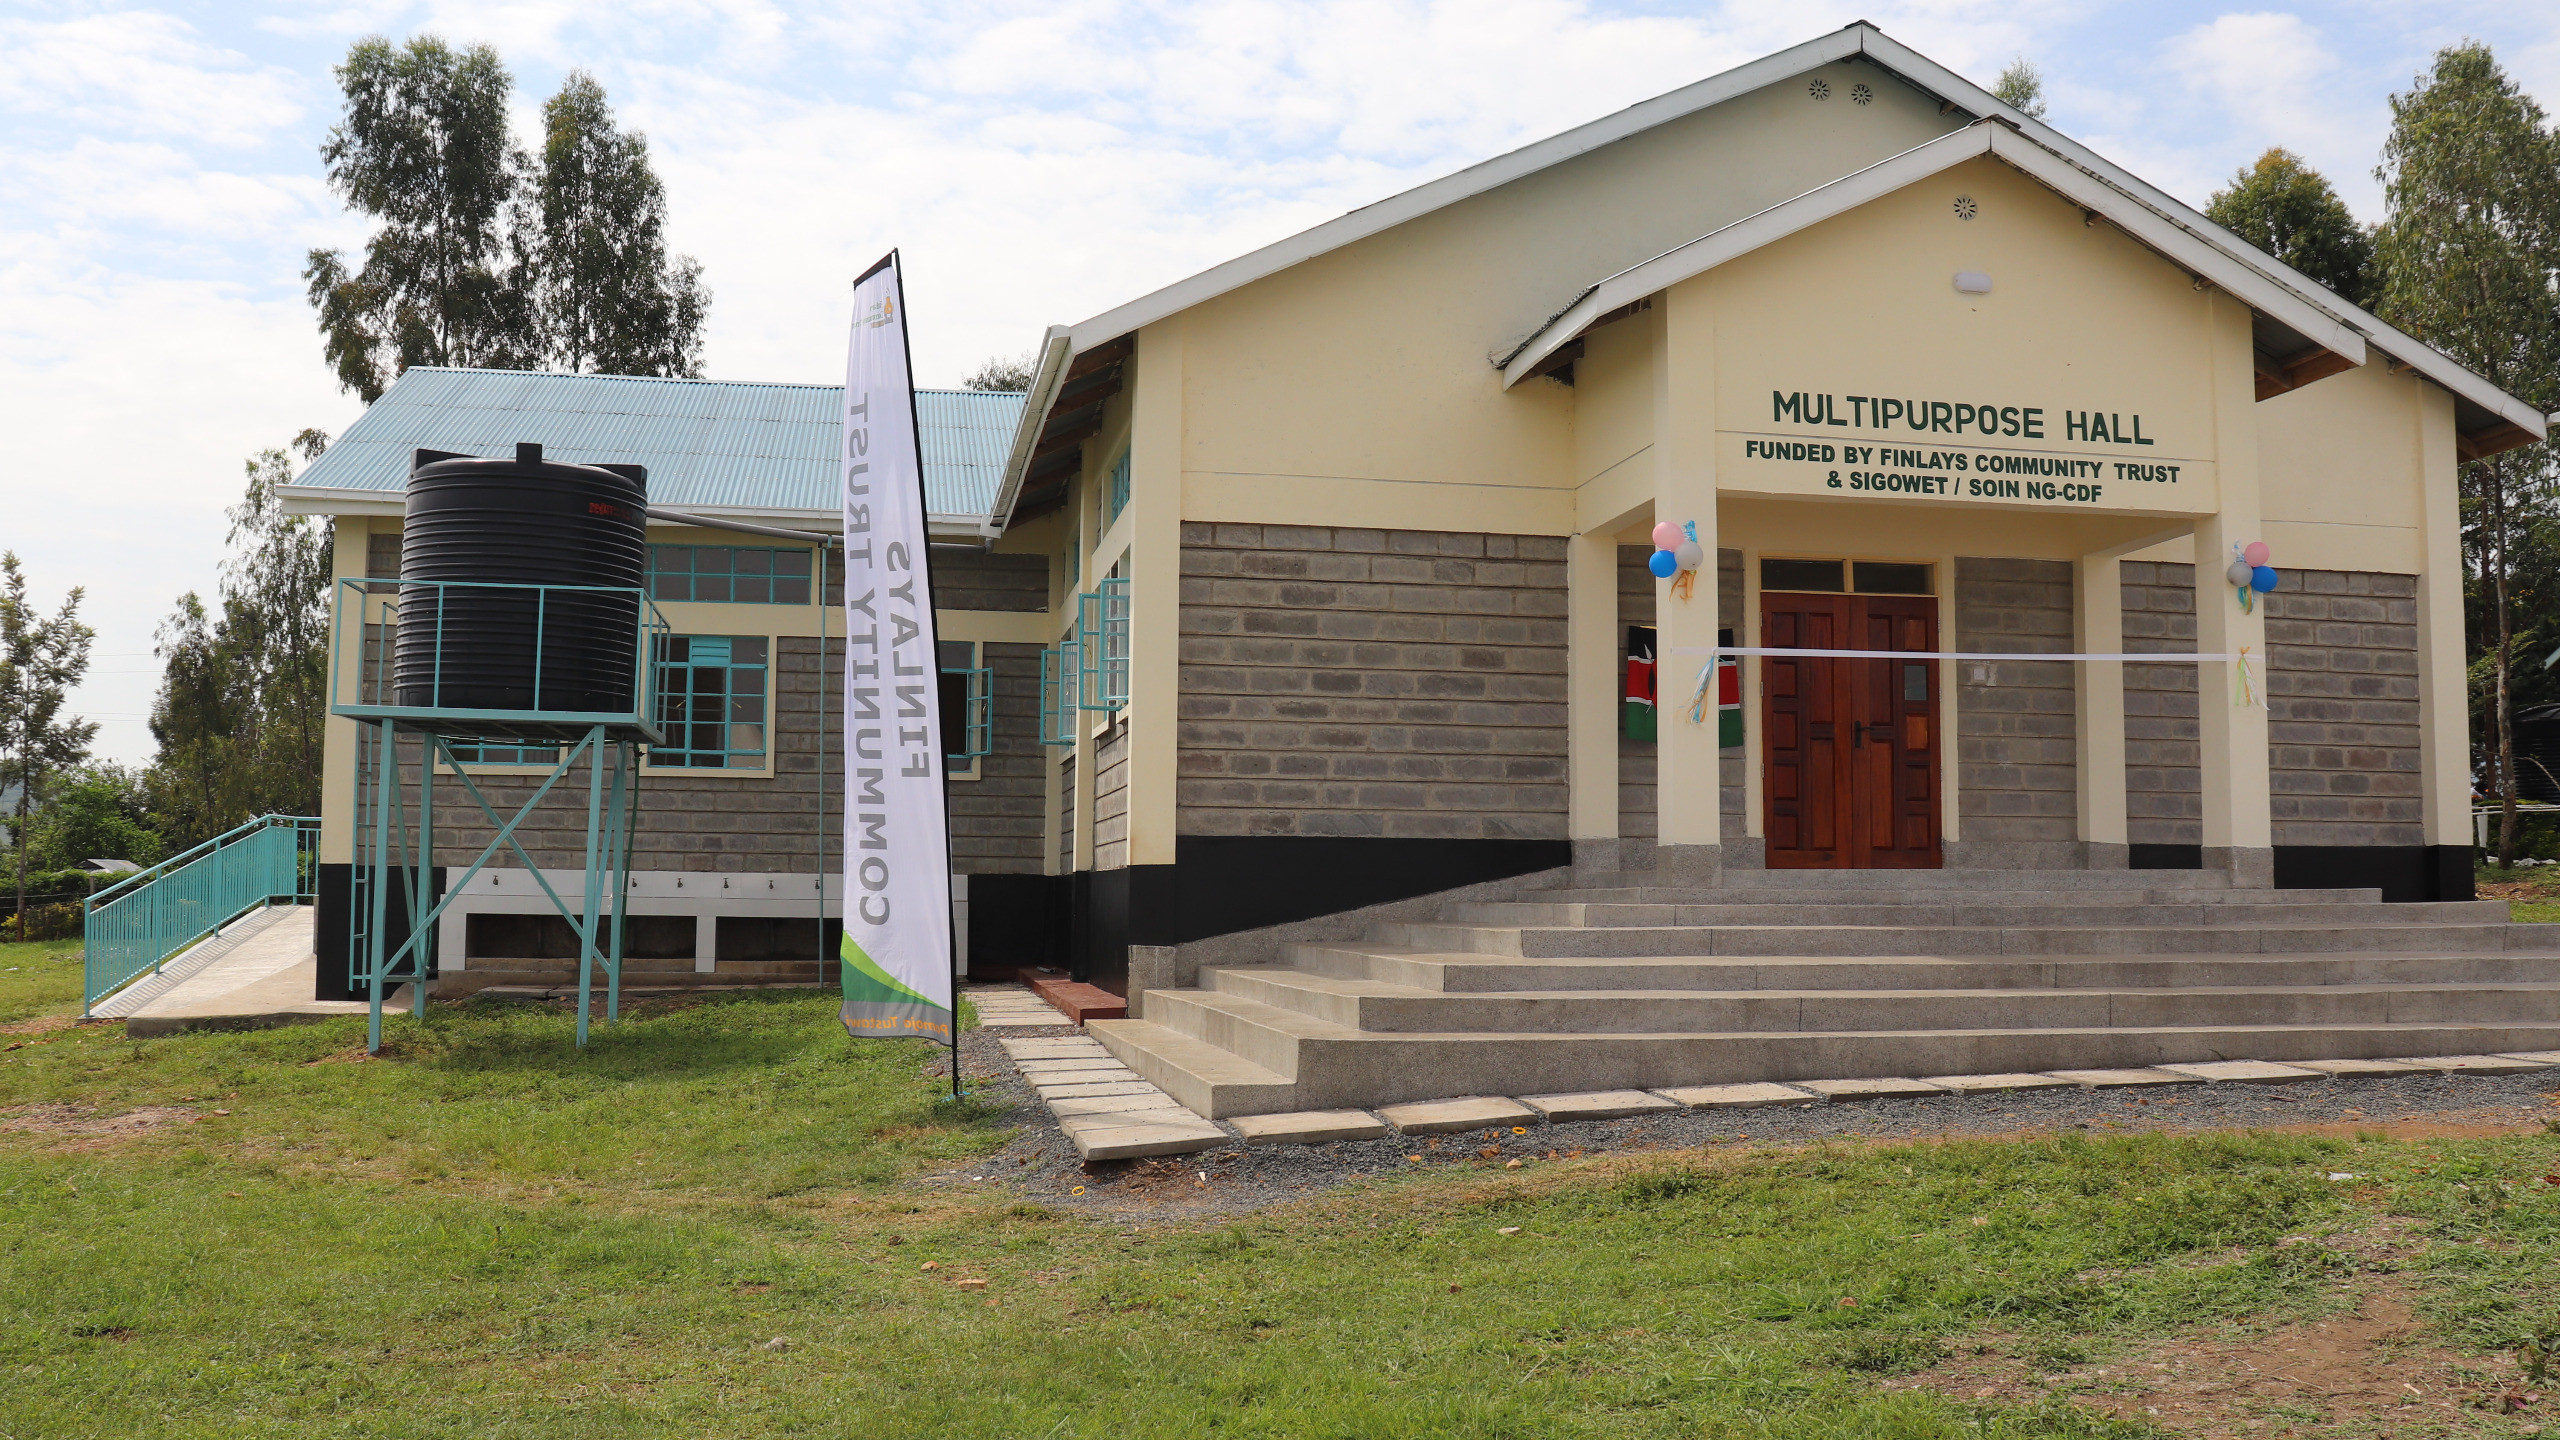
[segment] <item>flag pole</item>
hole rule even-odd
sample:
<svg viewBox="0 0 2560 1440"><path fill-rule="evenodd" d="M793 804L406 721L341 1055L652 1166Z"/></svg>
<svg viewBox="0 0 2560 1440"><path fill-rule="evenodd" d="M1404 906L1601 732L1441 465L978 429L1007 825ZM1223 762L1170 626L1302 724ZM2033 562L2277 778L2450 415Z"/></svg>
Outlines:
<svg viewBox="0 0 2560 1440"><path fill-rule="evenodd" d="M949 896L953 857L948 814L947 753L941 763L946 820L943 829L945 844L943 897L946 926L950 1002L948 1023L951 1099L955 1102L962 1098L961 1063L958 1043L960 988L956 917L952 913ZM922 454L920 418L916 407L910 319L900 319L899 334L905 357L911 433L914 441L919 516L929 515ZM937 614L929 555L918 557L925 614ZM902 318L909 314L903 290L903 267L900 251L893 247L890 256L893 284ZM939 654L932 658L937 692L939 687Z"/></svg>

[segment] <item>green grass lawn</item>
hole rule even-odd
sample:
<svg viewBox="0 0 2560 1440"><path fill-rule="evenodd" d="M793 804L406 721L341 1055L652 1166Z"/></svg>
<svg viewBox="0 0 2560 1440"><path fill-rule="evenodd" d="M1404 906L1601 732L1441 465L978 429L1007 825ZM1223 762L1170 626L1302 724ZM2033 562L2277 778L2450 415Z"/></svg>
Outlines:
<svg viewBox="0 0 2560 1440"><path fill-rule="evenodd" d="M2439 1335L2481 1350L2516 1344L2560 1311L2560 1136L2405 1142L2297 1136L2084 1138L1641 1155L1505 1169L1452 1164L1230 1221L1131 1225L1007 1195L956 1195L909 1181L1006 1143L999 1117L938 1103L918 1044L846 1038L827 999L740 995L644 1016L573 1052L566 1015L529 1005L475 1004L393 1023L389 1059L357 1061L361 1023L129 1043L105 1026L0 1035L0 1112L67 1102L100 1116L182 1105L200 1119L132 1136L0 1132L0 1436L979 1436L1984 1437L2146 1435L2056 1402L2022 1409L1882 1387L1972 1336L2000 1333L2057 1368L2196 1325L2302 1316L2340 1303L2354 1265L2323 1246L2279 1243L2405 1214L2435 1241L2423 1274ZM78 1008L33 978L0 984L0 1004Z"/></svg>
<svg viewBox="0 0 2560 1440"><path fill-rule="evenodd" d="M2476 863L2475 868L2476 893L2483 898L2501 898L2509 901L2512 918L2519 922L2560 923L2560 866L2534 866L2503 869L2491 863Z"/></svg>
<svg viewBox="0 0 2560 1440"><path fill-rule="evenodd" d="M78 1012L82 996L81 942L75 940L0 944L0 1025L40 1015Z"/></svg>

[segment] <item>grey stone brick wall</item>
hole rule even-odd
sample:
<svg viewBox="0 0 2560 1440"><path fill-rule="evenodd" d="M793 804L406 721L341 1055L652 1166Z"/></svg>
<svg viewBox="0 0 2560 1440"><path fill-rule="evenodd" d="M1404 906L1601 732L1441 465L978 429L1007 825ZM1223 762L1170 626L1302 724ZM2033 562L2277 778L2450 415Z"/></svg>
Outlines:
<svg viewBox="0 0 2560 1440"><path fill-rule="evenodd" d="M1041 650L1039 645L990 643L980 645L982 662L994 671L993 754L980 758L976 779L954 779L948 786L954 864L959 873L1041 873L1044 867L1045 754L1037 736Z"/></svg>
<svg viewBox="0 0 2560 1440"><path fill-rule="evenodd" d="M2076 838L2075 666L2071 661L1950 661L1956 683L1958 801L1964 842L2070 842ZM2068 562L1960 557L1955 560L1953 649L1984 652L2069 654L2073 645L2073 566Z"/></svg>
<svg viewBox="0 0 2560 1440"><path fill-rule="evenodd" d="M1633 740L1619 734L1619 838L1651 840L1659 836L1658 743ZM1618 631L1612 642L1623 647L1625 626L1655 624L1661 584L1645 567L1654 549L1649 545L1617 546ZM1720 835L1728 840L1745 834L1743 771L1748 745L1721 753L1719 760ZM1701 657L1662 658L1658 665L1659 724L1685 723L1685 708ZM1716 599L1719 627L1740 630L1743 612L1743 562L1740 550L1721 549L1717 552Z"/></svg>
<svg viewBox="0 0 2560 1440"><path fill-rule="evenodd" d="M1130 863L1128 773L1129 728L1125 717L1116 717L1095 748L1096 760L1094 810L1094 869L1101 870L1124 868Z"/></svg>
<svg viewBox="0 0 2560 1440"><path fill-rule="evenodd" d="M2418 845L2424 843L2419 741L2420 707L2417 647L2417 577L2399 574L2285 570L2283 587L2263 598L2269 654L2265 682L2269 711L2273 833L2277 845Z"/></svg>
<svg viewBox="0 0 2560 1440"><path fill-rule="evenodd" d="M1560 839L1566 837L1566 594L1563 540L1551 537L1185 522L1182 533L1178 834Z"/></svg>
<svg viewBox="0 0 2560 1440"><path fill-rule="evenodd" d="M939 609L1008 612L1036 612L1048 609L1048 558L1044 556L936 547L929 552L929 571L936 605Z"/></svg>
<svg viewBox="0 0 2560 1440"><path fill-rule="evenodd" d="M2198 844L2201 839L2200 758L2196 667L2190 664L2154 665L2126 662L2124 670L2128 839L2133 844ZM2125 561L2120 565L2123 647L2127 653L2195 653L2197 637L2191 564Z"/></svg>
<svg viewBox="0 0 2560 1440"><path fill-rule="evenodd" d="M1618 737L1618 832L1619 838L1649 840L1658 838L1658 743L1626 738L1621 722ZM1623 545L1616 548L1617 630L1612 639L1622 655L1626 626L1656 624L1656 580L1645 567L1653 548L1649 545Z"/></svg>
<svg viewBox="0 0 2560 1440"><path fill-rule="evenodd" d="M1070 874L1073 869L1076 816L1076 767L1074 757L1070 752L1059 763L1060 818L1056 839L1056 874Z"/></svg>
<svg viewBox="0 0 2560 1440"><path fill-rule="evenodd" d="M768 740L776 767L773 775L731 775L717 770L647 769L642 778L631 865L635 869L730 875L816 872L822 834L830 868L840 863L843 794L842 713L843 641L827 641L826 688L821 702L815 637L780 637L775 641ZM982 761L986 779L950 781L954 866L959 873L1037 873L1041 868L1041 800L1036 726L1039 646L989 645L986 653L997 672L996 753ZM546 868L575 868L583 863L587 774L583 767L556 788L517 835L536 862ZM438 863L468 865L494 831L457 780L446 778L437 784ZM493 771L475 774L475 783L503 817L522 805L547 771ZM824 744L824 821L820 821L820 744ZM521 864L509 851L492 864L515 869ZM403 763L413 778L417 759L412 749Z"/></svg>

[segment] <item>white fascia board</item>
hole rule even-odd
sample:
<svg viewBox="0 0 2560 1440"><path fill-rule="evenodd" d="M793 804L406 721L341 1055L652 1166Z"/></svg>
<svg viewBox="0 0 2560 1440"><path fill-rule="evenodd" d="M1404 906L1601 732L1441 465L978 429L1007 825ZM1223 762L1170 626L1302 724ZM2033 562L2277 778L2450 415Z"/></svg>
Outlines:
<svg viewBox="0 0 2560 1440"><path fill-rule="evenodd" d="M1998 123L1979 122L1746 217L1601 282L1586 292L1503 365L1505 389L1521 382L1540 362L1581 333L1596 317L1980 156L1993 155L2087 209L2105 216L2142 243L2352 362L2364 363L2363 338L2213 246L2175 227L2094 176Z"/></svg>
<svg viewBox="0 0 2560 1440"><path fill-rule="evenodd" d="M1853 26L1756 60L1372 204L1202 272L1070 327L1074 351L1084 350L1302 262L1586 153L1811 69L1859 53L1862 31Z"/></svg>
<svg viewBox="0 0 2560 1440"><path fill-rule="evenodd" d="M2170 225L2197 237L2346 327L2376 342L2384 350L2453 394L2540 437L2548 432L2546 417L2431 346L2405 334L2274 259L2180 201L2036 119L2021 113L1957 74L1874 29L1862 26L1862 49L1873 61L1975 114L2007 119L2021 134L2134 199Z"/></svg>
<svg viewBox="0 0 2560 1440"><path fill-rule="evenodd" d="M289 484L278 488L282 512L293 515L402 515L405 509L405 494L365 488L316 487Z"/></svg>
<svg viewBox="0 0 2560 1440"><path fill-rule="evenodd" d="M998 494L987 521L996 534L1009 527L1035 446L1063 384L1074 353L1071 331L1065 326L1050 326L1038 348L1036 368L999 483Z"/></svg>

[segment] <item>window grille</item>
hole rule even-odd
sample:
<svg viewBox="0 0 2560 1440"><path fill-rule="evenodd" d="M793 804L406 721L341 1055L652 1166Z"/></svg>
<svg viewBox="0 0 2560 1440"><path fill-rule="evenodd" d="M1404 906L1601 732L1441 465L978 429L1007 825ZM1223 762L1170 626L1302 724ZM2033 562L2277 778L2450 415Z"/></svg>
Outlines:
<svg viewBox="0 0 2560 1440"><path fill-rule="evenodd" d="M658 719L668 741L650 751L655 765L707 768L760 768L767 750L766 723L769 639L761 636L666 636L658 641L657 685Z"/></svg>
<svg viewBox="0 0 2560 1440"><path fill-rule="evenodd" d="M1110 470L1107 485L1107 505L1106 526L1116 520L1128 505L1131 497L1131 453L1124 450Z"/></svg>
<svg viewBox="0 0 2560 1440"><path fill-rule="evenodd" d="M993 668L979 665L976 642L941 642L938 647L940 662L940 720L945 746L947 773L961 774L973 771L978 760L992 754L993 706Z"/></svg>
<svg viewBox="0 0 2560 1440"><path fill-rule="evenodd" d="M1098 589L1078 596L1077 642L1080 652L1079 709L1114 713L1127 707L1130 687L1130 602L1127 578L1113 577L1100 582Z"/></svg>
<svg viewBox="0 0 2560 1440"><path fill-rule="evenodd" d="M1081 667L1078 642L1070 640L1044 650L1042 654L1041 695L1039 739L1044 746L1071 746L1076 743L1076 718L1082 708L1078 703Z"/></svg>
<svg viewBox="0 0 2560 1440"><path fill-rule="evenodd" d="M811 551L803 549L652 544L650 550L648 586L652 598L663 601L804 605L810 602Z"/></svg>

